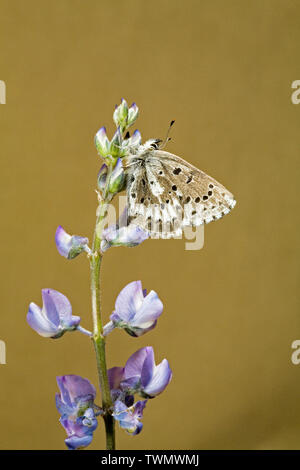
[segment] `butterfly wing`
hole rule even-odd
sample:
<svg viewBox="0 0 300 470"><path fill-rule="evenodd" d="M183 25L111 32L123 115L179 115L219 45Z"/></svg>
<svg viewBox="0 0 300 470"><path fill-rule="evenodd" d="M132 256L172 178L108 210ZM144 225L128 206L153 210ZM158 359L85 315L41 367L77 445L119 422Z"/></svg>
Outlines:
<svg viewBox="0 0 300 470"><path fill-rule="evenodd" d="M227 214L235 205L234 197L225 187L203 172L176 155L160 150L153 150L143 154L130 168L127 189L129 214L132 218L136 218L136 223L153 233L158 234L163 238L169 238L169 236L180 235L183 226L196 226L216 220Z"/></svg>

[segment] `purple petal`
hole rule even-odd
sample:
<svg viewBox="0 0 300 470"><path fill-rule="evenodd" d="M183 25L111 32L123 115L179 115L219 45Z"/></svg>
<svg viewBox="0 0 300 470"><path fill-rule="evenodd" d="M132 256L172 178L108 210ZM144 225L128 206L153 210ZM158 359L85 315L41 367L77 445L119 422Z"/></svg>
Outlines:
<svg viewBox="0 0 300 470"><path fill-rule="evenodd" d="M96 391L94 386L90 383L88 379L83 378L77 375L67 375L63 376L57 377L57 381L60 388L60 382L63 386L63 388L68 392L69 398L72 403L75 403L76 399L83 397L90 397L90 399L94 399L96 395Z"/></svg>
<svg viewBox="0 0 300 470"><path fill-rule="evenodd" d="M58 250L60 254L66 258L68 258L68 256L71 246L71 241L72 237L66 232L65 231L62 226L58 226L58 227L55 234L55 242Z"/></svg>
<svg viewBox="0 0 300 470"><path fill-rule="evenodd" d="M147 403L147 400L140 400L142 401L138 401L134 406L134 413L138 418L142 418L143 414L143 411Z"/></svg>
<svg viewBox="0 0 300 470"><path fill-rule="evenodd" d="M170 381L172 377L172 372L168 362L165 358L159 365L155 367L152 378L150 382L143 390L146 394L153 397L161 393L166 387Z"/></svg>
<svg viewBox="0 0 300 470"><path fill-rule="evenodd" d="M71 320L72 314L72 307L69 301L66 296L59 292L53 289L43 289L42 291L43 305L43 309L48 318L55 324L59 324L62 320L66 323Z"/></svg>
<svg viewBox="0 0 300 470"><path fill-rule="evenodd" d="M138 422L136 426L136 428L134 432L133 431L132 435L137 435L141 432L143 427L143 423L139 422Z"/></svg>
<svg viewBox="0 0 300 470"><path fill-rule="evenodd" d="M136 376L141 376L141 374L144 362L148 354L151 353L152 348L150 347L144 347L135 352L127 361L125 366L124 375L125 379L127 379Z"/></svg>
<svg viewBox="0 0 300 470"><path fill-rule="evenodd" d="M63 416L68 416L72 415L74 411L74 407L72 407L72 405L69 399L68 393L64 398L70 402L67 404L62 400L62 396L60 394L56 393L55 398L56 407L59 413Z"/></svg>
<svg viewBox="0 0 300 470"><path fill-rule="evenodd" d="M130 321L131 318L134 317L137 311L142 305L144 300L141 281L133 281L123 288L119 294L116 301L115 306L115 311L122 320L126 321Z"/></svg>
<svg viewBox="0 0 300 470"><path fill-rule="evenodd" d="M137 434L142 430L142 425L139 420L143 414L143 410L146 404L147 400L138 402L128 409L125 404L118 400L114 406L114 410L113 417L118 421L120 426L133 436Z"/></svg>
<svg viewBox="0 0 300 470"><path fill-rule="evenodd" d="M119 414L125 412L127 412L127 407L124 403L119 400L117 400L114 405L114 413Z"/></svg>
<svg viewBox="0 0 300 470"><path fill-rule="evenodd" d="M145 323L154 321L162 314L163 310L163 305L156 292L152 291L143 299L143 301L135 316L134 321L134 325L141 326Z"/></svg>
<svg viewBox="0 0 300 470"><path fill-rule="evenodd" d="M152 378L154 371L155 365L154 356L154 352L152 347L149 347L148 353L143 364L142 370L141 373L141 384L143 388L144 388L148 385Z"/></svg>
<svg viewBox="0 0 300 470"><path fill-rule="evenodd" d="M120 385L120 382L123 380L124 376L124 368L120 367L115 367L108 369L107 374L108 372L108 377L109 385L111 390L118 389Z"/></svg>
<svg viewBox="0 0 300 470"><path fill-rule="evenodd" d="M93 438L93 434L88 434L81 437L74 435L70 437L65 439L65 443L67 446L69 450L74 450L86 447L91 443Z"/></svg>
<svg viewBox="0 0 300 470"><path fill-rule="evenodd" d="M58 386L60 390L60 398L61 402L60 404L62 403L72 408L72 401L71 401L69 393L64 383L64 376L57 376L56 378Z"/></svg>
<svg viewBox="0 0 300 470"><path fill-rule="evenodd" d="M85 250L87 245L89 241L87 238L76 235L69 235L60 225L56 231L55 238L55 242L58 250L61 255L68 259L72 259L79 255L83 251Z"/></svg>
<svg viewBox="0 0 300 470"><path fill-rule="evenodd" d="M56 325L55 325L45 316L40 308L34 303L30 303L29 308L27 315L27 322L36 332L42 336L47 337L51 337L57 334L59 330Z"/></svg>

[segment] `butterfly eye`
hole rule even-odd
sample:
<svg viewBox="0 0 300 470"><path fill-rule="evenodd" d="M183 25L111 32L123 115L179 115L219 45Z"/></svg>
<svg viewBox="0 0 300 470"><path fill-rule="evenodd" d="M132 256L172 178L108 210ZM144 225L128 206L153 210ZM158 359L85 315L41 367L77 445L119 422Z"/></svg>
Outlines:
<svg viewBox="0 0 300 470"><path fill-rule="evenodd" d="M156 150L159 149L159 144L163 141L160 139L156 139L151 145L152 148Z"/></svg>

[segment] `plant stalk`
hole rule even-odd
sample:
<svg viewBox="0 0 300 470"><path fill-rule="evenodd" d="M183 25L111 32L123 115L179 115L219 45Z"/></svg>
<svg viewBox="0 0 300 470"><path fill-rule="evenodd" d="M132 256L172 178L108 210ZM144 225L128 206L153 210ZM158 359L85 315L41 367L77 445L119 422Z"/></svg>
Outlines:
<svg viewBox="0 0 300 470"><path fill-rule="evenodd" d="M104 418L106 434L106 450L115 450L115 443L114 420L111 414L112 408L112 402L108 380L106 360L105 349L105 338L103 335L103 328L101 314L100 276L100 271L102 259L102 255L100 251L101 237L104 219L107 211L107 202L101 201L98 208L99 214L97 219L93 242L92 253L90 257L91 283L92 305L93 329L93 335L92 337L96 355L97 367L102 398L102 406L104 413Z"/></svg>

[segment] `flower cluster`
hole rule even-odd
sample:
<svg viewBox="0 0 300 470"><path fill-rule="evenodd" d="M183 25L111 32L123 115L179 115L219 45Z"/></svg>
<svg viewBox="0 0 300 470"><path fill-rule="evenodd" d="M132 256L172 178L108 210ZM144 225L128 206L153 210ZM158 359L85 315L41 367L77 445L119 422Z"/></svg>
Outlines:
<svg viewBox="0 0 300 470"><path fill-rule="evenodd" d="M67 375L57 377L57 383L61 393L56 394L56 405L58 410L61 415L60 422L65 429L68 436L65 440L68 449L72 450L85 447L90 444L93 438L93 433L98 424L96 417L99 413L99 408L94 405L94 400L96 395L96 391L93 385L88 380L76 375Z"/></svg>
<svg viewBox="0 0 300 470"><path fill-rule="evenodd" d="M134 435L139 433L142 429L142 423L140 422L148 398L153 398L162 393L172 378L172 372L168 362L165 358L159 365L155 365L154 356L154 352L152 347L144 347L135 352L127 361L124 367L115 367L108 370L109 383L114 404L114 409L113 416L119 423L120 427L124 428L128 433ZM137 394L145 400L140 400L134 403L134 395Z"/></svg>
<svg viewBox="0 0 300 470"><path fill-rule="evenodd" d="M128 359L124 367L114 367L108 370L108 376L113 404L113 417L128 433L134 435L139 433L142 429L141 419L148 399L156 397L163 391L171 380L172 374L168 361L164 359L159 365L155 365L153 348L148 346L138 350ZM96 394L94 386L86 379L76 375L68 375L56 378L61 393L56 395L56 405L61 416L60 421L69 436L65 441L69 449L81 448L88 445L92 441L93 433L97 426L96 416L102 413L102 409L94 404ZM155 327L158 319L163 310L163 305L157 294L153 290L148 293L142 286L141 281L133 281L123 288L116 299L115 308L110 317L110 321L104 328L104 334L108 335L114 328L121 328L132 336L141 336ZM64 332L78 329L83 332L87 331L79 326L80 317L72 315L72 308L70 302L62 293L49 289L42 290L43 309L31 302L27 316L28 323L36 332L45 337L59 338ZM143 400L134 402L134 397L137 393Z"/></svg>
<svg viewBox="0 0 300 470"><path fill-rule="evenodd" d="M95 388L88 380L77 375L65 375L57 377L59 391L56 395L56 406L60 416L60 422L68 435L65 441L67 447L72 450L86 447L91 443L98 424L97 418L101 416L105 419L115 420L128 434L135 435L141 432L143 425L141 421L147 401L162 393L173 376L168 362L165 358L156 366L153 348L149 346L141 348L131 355L123 367L116 367L106 370L105 359L99 360L102 351L97 350L97 338L101 340L115 329L120 329L134 337L139 337L153 329L163 311L163 305L156 292L143 289L141 281L133 281L124 287L118 295L108 323L102 329L99 311L93 312L94 335L80 325L81 317L72 315L72 305L65 295L53 289L42 289L42 307L30 302L26 321L40 336L57 339L67 332L78 331L92 337L101 369L100 382L105 385L108 399L102 408L95 404L96 392ZM141 134L136 129L131 136L127 130L137 120L138 110L135 102L129 107L123 98L121 104L116 107L113 116L117 129L110 141L103 126L95 135L95 144L98 152L104 161L98 174L97 183L99 206L97 213L97 223L92 248L90 248L88 238L69 234L60 226L56 229L55 242L59 254L68 259L72 259L85 252L90 260L92 270L101 265L97 262L109 248L122 246L133 247L138 245L148 238L148 234L137 225L128 222L126 208L116 223L104 229L100 223L106 214L107 206L115 195L126 187L126 174L123 157L137 150L141 143ZM92 286L93 295L99 286L95 282ZM99 277L99 272L93 275Z"/></svg>

